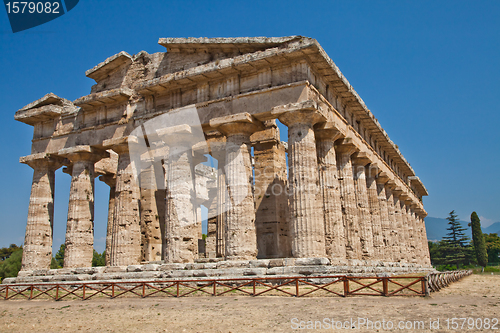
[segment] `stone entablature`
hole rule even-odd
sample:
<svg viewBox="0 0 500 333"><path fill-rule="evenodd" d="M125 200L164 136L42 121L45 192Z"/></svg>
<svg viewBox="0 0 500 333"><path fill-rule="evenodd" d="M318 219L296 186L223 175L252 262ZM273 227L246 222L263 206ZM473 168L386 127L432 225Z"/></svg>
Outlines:
<svg viewBox="0 0 500 333"><path fill-rule="evenodd" d="M107 243L107 264L117 266L145 261L193 262L198 257L196 240L201 232L201 215L197 206L205 203L217 218L210 220L206 254L235 260L280 257L329 257L333 259L380 259L428 264L422 198L427 192L421 181L342 74L314 39L294 36L281 38L160 39L159 43L167 48L167 53L148 54L143 51L134 56L122 51L85 73L96 81L91 94L70 102L51 93L18 111L14 118L35 127L31 154L20 161L32 165L35 170L26 241L30 242L39 225L52 224L53 211L40 211L37 196L42 185L46 203L53 202L53 171L65 163L72 177L73 199L68 216L67 246L73 244L75 235L83 254L91 247L93 219L93 181L98 176L110 186L110 203ZM237 155L243 157L243 165L229 164L222 174L214 170L215 180L199 182L196 175L208 172L190 169L189 165L200 163L204 151L190 153L171 145L148 159L169 161L169 167L162 166L164 191L146 191L135 182L129 148L132 137L130 133L150 120L186 106L195 107L211 155L222 164ZM184 197L194 191L199 199L181 204L190 216L172 215L171 197ZM221 212L219 206L232 199L223 186L239 190L244 198L238 206ZM255 189L263 189L275 183L289 189L289 195L254 196ZM184 190L168 189L168 184L187 174L196 180ZM183 146L182 135L191 134L187 126L170 133L157 132L158 137L168 137ZM265 170L272 165L272 179L252 181L252 170ZM289 127L289 138L286 146L280 142L276 119ZM25 259L23 269L41 269L47 264L28 264L32 259ZM203 199L203 191L217 193L217 203ZM196 228L179 229L180 220L193 221ZM89 266L87 253L81 264L77 257L71 267ZM286 180L285 148L288 153L290 171ZM47 231L44 252L51 241L51 232ZM88 208L87 214L80 209L72 213L71 206ZM140 175L148 179L159 173L152 168L149 175ZM81 227L87 224L92 227L78 231L72 225ZM241 176L248 177L248 184L241 183ZM215 148L220 142L224 145L221 152ZM255 161L251 155L251 147L255 148ZM318 165L328 172L318 173ZM35 165L34 160L47 161ZM337 191L338 198L328 191Z"/></svg>

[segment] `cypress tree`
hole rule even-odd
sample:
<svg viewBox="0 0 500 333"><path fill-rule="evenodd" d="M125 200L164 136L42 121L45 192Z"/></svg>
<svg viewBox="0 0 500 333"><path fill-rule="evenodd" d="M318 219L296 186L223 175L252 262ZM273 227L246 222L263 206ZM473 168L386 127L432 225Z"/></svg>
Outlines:
<svg viewBox="0 0 500 333"><path fill-rule="evenodd" d="M481 228L480 220L476 212L471 213L471 222L469 225L472 229L472 236L476 257L479 265L483 267L487 266L488 260L488 256L487 254L485 240Z"/></svg>

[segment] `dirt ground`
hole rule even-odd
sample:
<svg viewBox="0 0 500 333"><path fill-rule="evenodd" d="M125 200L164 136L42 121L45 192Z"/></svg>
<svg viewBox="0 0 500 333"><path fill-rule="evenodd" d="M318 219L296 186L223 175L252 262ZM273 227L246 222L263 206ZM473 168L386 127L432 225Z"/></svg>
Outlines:
<svg viewBox="0 0 500 333"><path fill-rule="evenodd" d="M500 275L471 275L428 297L388 297L360 296L344 298L336 297L309 297L303 298L268 296L251 297L247 296L168 298L97 298L84 301L78 300L58 301L36 300L30 301L18 300L0 301L0 332L72 332L79 331L102 332L281 332L308 331L346 331L353 328L361 332L406 331L430 331L432 321L433 332L444 332L451 331L470 332L500 330L500 323L495 324L500 318ZM452 318L468 318L464 320L452 321ZM453 330L453 325L458 325L458 329ZM482 323L482 328L477 327Z"/></svg>

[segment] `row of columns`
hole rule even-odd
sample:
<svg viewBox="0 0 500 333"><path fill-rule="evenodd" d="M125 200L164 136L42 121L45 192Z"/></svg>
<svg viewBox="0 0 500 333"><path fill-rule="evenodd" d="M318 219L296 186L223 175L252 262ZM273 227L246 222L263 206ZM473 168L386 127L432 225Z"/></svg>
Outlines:
<svg viewBox="0 0 500 333"><path fill-rule="evenodd" d="M327 257L333 259L376 259L430 264L423 218L412 204L411 199L399 188L347 138L343 138L339 131L326 121L326 117L315 108L282 111L275 116L288 127L288 210L285 231L277 232L275 241L280 243L276 256L309 257ZM140 263L146 249L169 262L193 262L197 255L199 233L196 213L193 153L189 145L189 129L158 131L159 137L168 137L169 149L165 174L167 191L162 194L166 201L164 214L150 206L154 195L156 202L163 200L155 194L143 192L136 183L126 139L105 140L103 149L111 149L119 155L116 175L106 175L100 178L110 186L108 225L106 241L106 262L112 267ZM264 125L249 114L239 114L210 120L210 125L225 135L225 142L218 151L215 146L210 150L219 162L217 205L209 207L218 217L210 222L209 231L215 235L214 247L218 255L230 260L255 259L258 255L258 248L256 215L250 135L264 129ZM85 146L62 149L59 155L70 160L72 176L66 238L65 267L87 267L91 265L93 249L94 163L107 155L104 151ZM61 157L44 157L27 163L34 168L34 173L23 258L23 270L49 268L51 257L54 188L54 171L62 165ZM144 229L148 221L152 222L152 213L165 231ZM145 247L141 232L154 234L155 241ZM163 248L163 254L159 256L159 248Z"/></svg>

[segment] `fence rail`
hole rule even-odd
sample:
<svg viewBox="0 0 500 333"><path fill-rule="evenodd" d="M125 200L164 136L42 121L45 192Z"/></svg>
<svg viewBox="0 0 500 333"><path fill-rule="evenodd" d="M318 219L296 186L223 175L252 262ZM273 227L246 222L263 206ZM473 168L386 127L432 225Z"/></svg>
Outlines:
<svg viewBox="0 0 500 333"><path fill-rule="evenodd" d="M459 280L465 276L471 275L473 271L471 270L461 270L459 271L453 271L445 272L431 273L427 275L427 281L428 287L430 292L436 292L443 288L448 286L450 284Z"/></svg>
<svg viewBox="0 0 500 333"><path fill-rule="evenodd" d="M159 296L174 297L182 297L206 295L211 296L219 296L239 294L252 296L267 295L282 295L298 297L315 296L332 296L345 297L362 295L367 296L425 296L446 286L450 283L470 274L471 270L451 273L432 273L426 276L367 277L339 276L275 277L255 278L199 279L148 281L134 281L128 280L120 281L70 282L48 283L10 284L0 285L0 299L6 300L19 299L52 299L58 301L64 299L78 299L85 300L95 297L139 297L143 298Z"/></svg>

